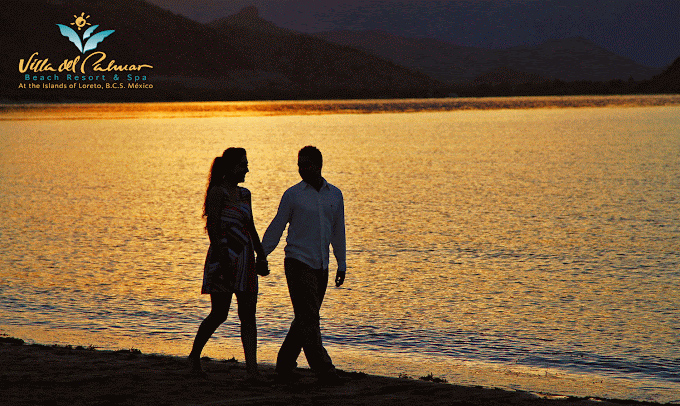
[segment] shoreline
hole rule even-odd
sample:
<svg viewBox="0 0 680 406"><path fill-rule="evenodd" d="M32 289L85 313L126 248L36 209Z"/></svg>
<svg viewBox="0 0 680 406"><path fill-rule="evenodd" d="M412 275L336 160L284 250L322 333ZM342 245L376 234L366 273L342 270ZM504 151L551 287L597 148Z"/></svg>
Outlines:
<svg viewBox="0 0 680 406"><path fill-rule="evenodd" d="M203 358L203 365L208 377L193 376L189 371L187 360L176 356L145 354L135 349L112 351L81 347L32 344L25 344L23 340L0 336L0 397L5 405L27 406L47 403L59 405L207 405L257 404L268 405L388 405L449 405L453 404L480 405L508 404L522 406L550 405L559 406L565 405L584 406L615 404L620 405L660 405L655 403L626 400L539 395L525 392L448 384L431 375L417 379L408 377L394 378L371 375L360 372L338 371L345 382L339 386L323 386L309 369L298 369L301 379L293 383L276 382L272 365L260 364L261 372L267 380L264 385L247 383L244 363L234 360L222 360Z"/></svg>
<svg viewBox="0 0 680 406"><path fill-rule="evenodd" d="M138 118L150 115L166 118L185 118L301 115L357 114L469 111L505 110L510 109L592 108L615 107L668 107L680 105L680 94L620 94L614 95L556 95L473 97L425 98L351 99L254 100L232 101L172 101L110 102L88 101L54 102L0 102L0 121L23 120L41 120L62 119L61 114L68 110L69 120L101 118L103 113L109 118ZM117 111L111 111L111 106L118 106Z"/></svg>

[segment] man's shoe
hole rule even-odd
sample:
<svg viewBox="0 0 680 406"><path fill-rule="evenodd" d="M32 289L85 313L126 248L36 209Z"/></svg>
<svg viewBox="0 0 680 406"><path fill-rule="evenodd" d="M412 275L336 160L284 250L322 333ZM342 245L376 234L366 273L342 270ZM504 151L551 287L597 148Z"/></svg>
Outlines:
<svg viewBox="0 0 680 406"><path fill-rule="evenodd" d="M320 384L326 386L341 386L345 383L345 379L341 378L338 374L334 367L333 368L323 373L319 374L317 381Z"/></svg>
<svg viewBox="0 0 680 406"><path fill-rule="evenodd" d="M282 371L280 370L276 370L275 381L278 383L283 383L287 384L296 382L303 378L303 375L293 370Z"/></svg>

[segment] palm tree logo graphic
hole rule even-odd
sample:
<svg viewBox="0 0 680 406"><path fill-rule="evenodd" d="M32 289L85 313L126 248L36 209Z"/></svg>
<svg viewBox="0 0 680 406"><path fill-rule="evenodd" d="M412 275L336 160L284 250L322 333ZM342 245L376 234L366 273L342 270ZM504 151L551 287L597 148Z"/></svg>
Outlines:
<svg viewBox="0 0 680 406"><path fill-rule="evenodd" d="M85 53L96 48L98 44L115 31L116 30L106 30L93 35L94 32L100 25L93 25L84 32L82 39L74 29L62 24L56 24L59 28L62 35L68 38L71 42L75 44L79 51L84 54ZM74 15L75 21L69 25L75 25L79 31L86 26L91 25L87 20L90 16L85 17L84 11L79 17Z"/></svg>

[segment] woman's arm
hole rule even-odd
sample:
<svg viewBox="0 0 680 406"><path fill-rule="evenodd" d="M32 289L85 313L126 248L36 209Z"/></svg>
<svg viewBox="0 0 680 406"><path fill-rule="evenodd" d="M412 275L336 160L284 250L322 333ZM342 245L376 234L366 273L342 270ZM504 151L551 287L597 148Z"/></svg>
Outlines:
<svg viewBox="0 0 680 406"><path fill-rule="evenodd" d="M259 236L255 227L253 218L251 218L248 226L251 236L256 254L257 254L258 260L265 260L266 256ZM247 203L251 208L251 214L252 212L252 200L251 195L249 192L247 195Z"/></svg>
<svg viewBox="0 0 680 406"><path fill-rule="evenodd" d="M231 259L229 254L227 238L222 231L221 217L225 196L224 189L220 187L214 187L209 191L206 203L206 213L207 217L206 226L212 248L218 255L219 261L223 271L232 267ZM233 274L230 272L224 273L229 277Z"/></svg>
<svg viewBox="0 0 680 406"><path fill-rule="evenodd" d="M270 272L268 268L268 264L264 250L254 224L254 220L251 215L250 221L248 225L250 235L253 242L254 249L257 254L256 263L256 273L262 276L267 276ZM247 195L247 203L251 209L252 214L252 200L249 192Z"/></svg>
<svg viewBox="0 0 680 406"><path fill-rule="evenodd" d="M223 194L220 187L213 187L208 193L206 201L206 227L211 245L212 245L216 248L218 247L221 239L220 220L222 206Z"/></svg>

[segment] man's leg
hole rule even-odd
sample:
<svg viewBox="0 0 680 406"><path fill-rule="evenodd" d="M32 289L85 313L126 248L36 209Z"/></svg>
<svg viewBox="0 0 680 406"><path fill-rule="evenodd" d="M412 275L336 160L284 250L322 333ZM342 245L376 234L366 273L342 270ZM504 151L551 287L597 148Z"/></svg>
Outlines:
<svg viewBox="0 0 680 406"><path fill-rule="evenodd" d="M278 353L276 365L276 371L280 373L285 373L297 368L297 359L302 349L302 333L300 329L300 325L297 321L297 317L295 317L292 322L288 332L284 340ZM297 271L296 263L288 259L284 259L284 267L290 296L297 294L297 290L291 286L292 281L289 275L293 272Z"/></svg>
<svg viewBox="0 0 680 406"><path fill-rule="evenodd" d="M299 326L295 319L294 319L284 340L278 353L276 365L276 371L279 373L286 373L293 370L297 367L297 359L302 349L302 338L300 332Z"/></svg>
<svg viewBox="0 0 680 406"><path fill-rule="evenodd" d="M304 348L305 354L310 367L317 373L323 373L334 369L331 359L322 344L319 320L320 320L319 311L327 286L328 270L315 270L297 260L286 259L286 275L291 299L295 314L295 318L288 335L279 353L277 368L291 365L300 353L300 347Z"/></svg>
<svg viewBox="0 0 680 406"><path fill-rule="evenodd" d="M329 274L328 269L314 271L318 277L317 278L316 302L318 302L318 307L316 310L314 342L313 345L320 347L320 353L321 367L320 371L325 372L336 369L335 368L330 357L322 343L322 338L320 328L320 309L324 299L328 284L328 278ZM305 349L305 354L307 358L307 352Z"/></svg>

